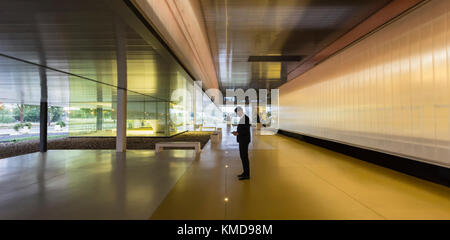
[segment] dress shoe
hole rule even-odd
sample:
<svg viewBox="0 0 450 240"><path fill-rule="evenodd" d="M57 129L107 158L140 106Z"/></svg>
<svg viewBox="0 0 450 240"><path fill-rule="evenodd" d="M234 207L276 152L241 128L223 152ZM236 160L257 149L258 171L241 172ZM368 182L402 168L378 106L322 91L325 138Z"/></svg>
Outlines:
<svg viewBox="0 0 450 240"><path fill-rule="evenodd" d="M243 175L244 177L244 173L237 175L238 178L242 177Z"/></svg>
<svg viewBox="0 0 450 240"><path fill-rule="evenodd" d="M250 176L246 175L248 176L242 175L244 176L239 177L239 180L249 180L250 178Z"/></svg>

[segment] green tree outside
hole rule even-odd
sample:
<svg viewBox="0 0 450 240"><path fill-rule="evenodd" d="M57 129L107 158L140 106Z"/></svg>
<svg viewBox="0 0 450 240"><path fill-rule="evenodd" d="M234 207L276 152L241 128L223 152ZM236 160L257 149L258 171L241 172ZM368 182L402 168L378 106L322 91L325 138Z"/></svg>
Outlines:
<svg viewBox="0 0 450 240"><path fill-rule="evenodd" d="M0 123L11 123L15 122L14 115L8 110L3 107L1 108L0 109Z"/></svg>
<svg viewBox="0 0 450 240"><path fill-rule="evenodd" d="M48 109L48 115L49 119L48 124L50 124L52 122L57 122L61 121L64 113L62 107L52 106L51 105Z"/></svg>
<svg viewBox="0 0 450 240"><path fill-rule="evenodd" d="M23 108L23 121L26 122L39 122L40 111L40 107L39 106L31 105L25 105L24 103ZM17 121L21 121L20 116L21 115L19 106L13 110L14 119Z"/></svg>

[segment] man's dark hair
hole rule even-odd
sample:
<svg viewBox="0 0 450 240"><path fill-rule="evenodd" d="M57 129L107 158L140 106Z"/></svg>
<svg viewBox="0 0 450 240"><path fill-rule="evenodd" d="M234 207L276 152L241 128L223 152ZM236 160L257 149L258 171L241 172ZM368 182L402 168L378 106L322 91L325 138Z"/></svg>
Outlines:
<svg viewBox="0 0 450 240"><path fill-rule="evenodd" d="M239 111L243 111L243 109L242 108L238 106L238 107L235 108L234 112L237 113Z"/></svg>

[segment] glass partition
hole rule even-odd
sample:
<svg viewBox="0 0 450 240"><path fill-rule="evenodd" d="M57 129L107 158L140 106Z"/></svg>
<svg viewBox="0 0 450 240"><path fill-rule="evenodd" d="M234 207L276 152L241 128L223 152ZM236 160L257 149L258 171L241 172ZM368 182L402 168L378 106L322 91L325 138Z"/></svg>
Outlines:
<svg viewBox="0 0 450 240"><path fill-rule="evenodd" d="M167 91L170 98L166 100L146 95L133 91L127 91L127 136L169 136L190 130L194 130L194 121L198 124L205 126L215 126L221 119L222 113L211 101L203 91L194 92L194 84L192 80L186 78L180 74L170 78ZM115 87L71 76L69 78L70 86L69 107L67 107L69 132L69 136L116 136L116 105L117 91Z"/></svg>

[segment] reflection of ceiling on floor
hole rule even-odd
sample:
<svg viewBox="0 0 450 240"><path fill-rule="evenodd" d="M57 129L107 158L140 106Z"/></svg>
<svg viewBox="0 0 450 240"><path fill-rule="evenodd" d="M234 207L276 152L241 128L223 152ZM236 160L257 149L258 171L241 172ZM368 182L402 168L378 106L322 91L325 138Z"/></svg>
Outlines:
<svg viewBox="0 0 450 240"><path fill-rule="evenodd" d="M390 1L386 0L369 0L365 1L343 0L338 1L332 0L225 0L218 1L200 0L213 54L222 89L231 88L276 88L286 81L287 73L297 67L301 62L266 63L256 62L250 63L246 60L251 56L264 56L297 55L310 57L334 41L346 32L382 7Z"/></svg>
<svg viewBox="0 0 450 240"><path fill-rule="evenodd" d="M13 1L0 1L0 54L10 56L53 68L59 71L47 70L50 103L64 105L71 101L79 101L94 102L100 100L105 101L115 95L116 77L116 51L117 25L123 25L127 44L128 72L128 85L129 95L156 100L161 99L168 99L169 83L178 83L187 76L174 61L168 52L159 45L155 44L150 33L122 1L86 0L68 1L46 0L17 0ZM40 86L39 67L0 56L0 102L15 102L36 103L40 102ZM68 76L63 71L84 77ZM69 95L69 85L72 90ZM95 81L109 85L99 84Z"/></svg>

